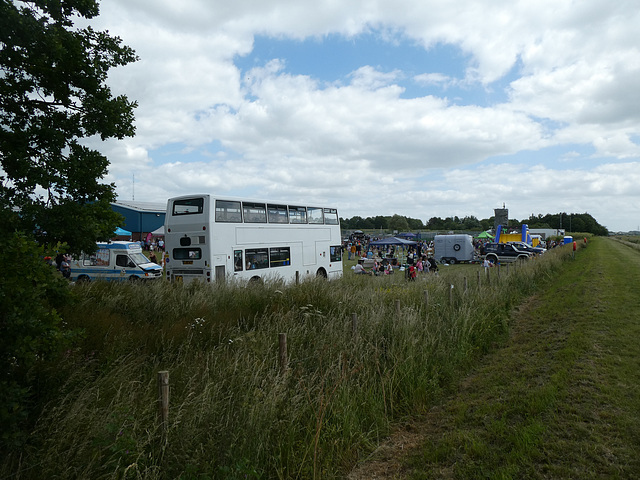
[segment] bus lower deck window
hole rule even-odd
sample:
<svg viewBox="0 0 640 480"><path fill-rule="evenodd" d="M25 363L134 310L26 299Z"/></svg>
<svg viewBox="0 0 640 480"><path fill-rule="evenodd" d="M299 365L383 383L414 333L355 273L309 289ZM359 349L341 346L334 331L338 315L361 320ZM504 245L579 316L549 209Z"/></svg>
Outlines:
<svg viewBox="0 0 640 480"><path fill-rule="evenodd" d="M287 266L291 264L290 259L290 247L277 247L275 248L270 248L270 259L271 267Z"/></svg>
<svg viewBox="0 0 640 480"><path fill-rule="evenodd" d="M234 271L242 271L243 269L243 259L242 250L234 250Z"/></svg>
<svg viewBox="0 0 640 480"><path fill-rule="evenodd" d="M256 269L269 268L269 261L268 250L265 248L258 249L247 249L245 252L246 270Z"/></svg>

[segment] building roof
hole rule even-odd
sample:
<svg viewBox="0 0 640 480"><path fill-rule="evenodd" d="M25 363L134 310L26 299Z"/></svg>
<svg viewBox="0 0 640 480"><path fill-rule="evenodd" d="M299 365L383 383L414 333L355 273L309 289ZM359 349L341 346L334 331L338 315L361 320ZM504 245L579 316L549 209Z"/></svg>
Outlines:
<svg viewBox="0 0 640 480"><path fill-rule="evenodd" d="M166 203L155 202L133 201L117 201L112 203L112 205L136 211L142 212L165 213L166 211Z"/></svg>

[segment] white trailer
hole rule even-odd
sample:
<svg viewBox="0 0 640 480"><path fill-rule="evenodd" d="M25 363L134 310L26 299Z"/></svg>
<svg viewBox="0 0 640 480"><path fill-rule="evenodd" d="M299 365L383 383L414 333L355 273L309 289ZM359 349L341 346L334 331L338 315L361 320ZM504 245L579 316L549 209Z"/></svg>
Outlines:
<svg viewBox="0 0 640 480"><path fill-rule="evenodd" d="M434 239L434 257L438 262L451 264L474 261L475 257L475 250L473 245L471 236L464 234L455 234L451 235L436 235Z"/></svg>

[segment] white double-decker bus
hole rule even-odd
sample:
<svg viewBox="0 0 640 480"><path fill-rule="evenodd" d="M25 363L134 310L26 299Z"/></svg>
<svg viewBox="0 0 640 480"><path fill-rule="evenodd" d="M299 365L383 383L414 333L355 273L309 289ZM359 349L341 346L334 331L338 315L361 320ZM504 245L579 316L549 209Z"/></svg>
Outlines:
<svg viewBox="0 0 640 480"><path fill-rule="evenodd" d="M301 280L305 277L316 276L340 278L343 270L339 218L336 208L313 207L199 194L172 198L168 200L165 222L165 249L166 275L169 280L187 282L198 280L206 282L223 281L232 278L254 281L270 278L280 278L288 282Z"/></svg>

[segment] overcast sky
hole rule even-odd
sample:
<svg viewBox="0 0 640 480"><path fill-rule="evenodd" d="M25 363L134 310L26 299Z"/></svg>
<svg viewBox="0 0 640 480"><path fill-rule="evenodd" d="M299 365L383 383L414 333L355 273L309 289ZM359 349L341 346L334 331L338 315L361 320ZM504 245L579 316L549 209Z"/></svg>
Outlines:
<svg viewBox="0 0 640 480"><path fill-rule="evenodd" d="M534 1L526 0L348 0L104 0L93 27L121 37L141 57L137 63L112 71L109 81L112 91L138 101L135 138L99 145L111 162L109 181L115 183L121 200L164 202L171 196L194 193L209 193L337 207L341 217L399 214L427 221L430 217L468 216L487 218L505 203L511 219L526 219L532 214L588 212L611 231L640 229L640 6L636 0Z"/></svg>

